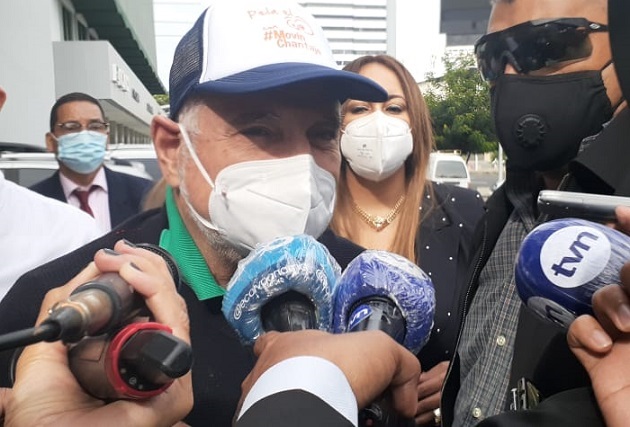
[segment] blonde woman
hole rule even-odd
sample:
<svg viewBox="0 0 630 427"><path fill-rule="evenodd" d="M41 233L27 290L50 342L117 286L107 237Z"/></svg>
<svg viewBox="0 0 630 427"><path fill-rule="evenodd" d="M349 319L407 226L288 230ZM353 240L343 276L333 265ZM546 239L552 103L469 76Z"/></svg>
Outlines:
<svg viewBox="0 0 630 427"><path fill-rule="evenodd" d="M471 239L474 226L483 213L483 200L477 192L453 186L433 183L426 179L429 157L434 145L429 112L415 80L402 64L390 56L362 56L343 68L373 79L387 90L390 98L382 104L353 100L345 101L342 110L342 134L340 143L343 160L337 195L337 204L330 228L338 234L365 248L387 250L400 254L417 263L432 279L436 289L436 313L433 331L429 342L419 354L423 372L418 392L417 425L430 425L438 421L440 391L457 335L457 325L450 322L451 314L457 310L452 295L459 278L463 277L469 254L467 242Z"/></svg>

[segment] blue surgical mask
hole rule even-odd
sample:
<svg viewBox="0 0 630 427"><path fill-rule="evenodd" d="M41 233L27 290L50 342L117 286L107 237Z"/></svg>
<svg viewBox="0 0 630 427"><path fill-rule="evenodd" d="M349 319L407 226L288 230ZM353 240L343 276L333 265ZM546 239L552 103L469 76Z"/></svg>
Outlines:
<svg viewBox="0 0 630 427"><path fill-rule="evenodd" d="M59 161L73 171L82 174L88 174L93 172L98 169L103 162L105 156L106 148L107 135L99 132L91 131L85 131L64 135L57 138L58 146L58 152L57 157Z"/></svg>

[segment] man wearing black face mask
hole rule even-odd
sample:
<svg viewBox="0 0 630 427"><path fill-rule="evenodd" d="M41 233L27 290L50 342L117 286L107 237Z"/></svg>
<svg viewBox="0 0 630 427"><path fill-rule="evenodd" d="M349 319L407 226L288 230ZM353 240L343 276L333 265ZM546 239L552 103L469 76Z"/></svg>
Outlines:
<svg viewBox="0 0 630 427"><path fill-rule="evenodd" d="M462 318L459 339L442 396L443 426L473 426L484 420L483 425L604 425L597 409L589 412L588 376L566 346L566 332L547 321L540 320L523 307L514 286L514 262L522 240L541 220L535 207L538 192L544 188L630 196L630 178L624 144L630 128L630 116L620 88L611 54L606 0L494 0L487 34L477 42L475 49L481 74L490 85L494 121L499 140L508 157L506 182L487 202L488 213L476 232L477 258L472 264L467 287L461 289L459 312ZM519 384L542 399L541 408L551 408L550 413L542 414L538 411L511 412L512 392ZM532 398L528 404L533 408L536 399Z"/></svg>

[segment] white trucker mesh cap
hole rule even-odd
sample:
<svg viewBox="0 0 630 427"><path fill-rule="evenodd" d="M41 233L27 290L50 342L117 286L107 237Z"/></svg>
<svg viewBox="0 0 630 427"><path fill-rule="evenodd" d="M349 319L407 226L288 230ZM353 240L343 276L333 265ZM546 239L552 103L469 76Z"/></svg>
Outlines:
<svg viewBox="0 0 630 427"><path fill-rule="evenodd" d="M217 0L203 12L194 25L183 37L176 48L170 74L170 86L171 117L176 118L184 100L193 93L203 92L222 94L246 94L272 89L296 83L309 81L321 84L321 90L342 101L349 98L370 101L384 101L387 97L386 91L372 80L351 72L339 70L323 31L312 15L296 2L285 0Z"/></svg>

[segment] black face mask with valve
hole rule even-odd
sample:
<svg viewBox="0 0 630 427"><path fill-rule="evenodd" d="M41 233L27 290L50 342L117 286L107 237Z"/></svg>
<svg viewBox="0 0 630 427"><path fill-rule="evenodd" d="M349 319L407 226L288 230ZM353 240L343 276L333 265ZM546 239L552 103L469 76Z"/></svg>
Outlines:
<svg viewBox="0 0 630 427"><path fill-rule="evenodd" d="M583 139L598 133L604 124L612 118L613 111L600 71L579 72L546 76L502 75L491 90L492 113L498 138L508 158L508 164L510 168L522 170L547 171L561 168L576 156Z"/></svg>

